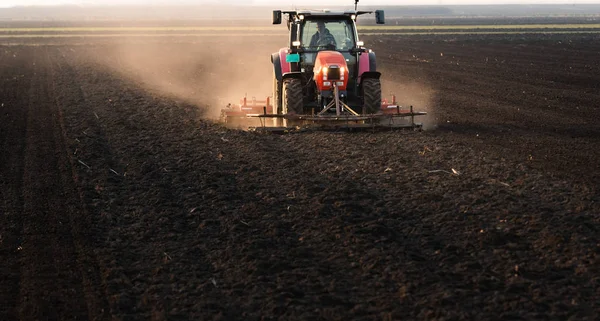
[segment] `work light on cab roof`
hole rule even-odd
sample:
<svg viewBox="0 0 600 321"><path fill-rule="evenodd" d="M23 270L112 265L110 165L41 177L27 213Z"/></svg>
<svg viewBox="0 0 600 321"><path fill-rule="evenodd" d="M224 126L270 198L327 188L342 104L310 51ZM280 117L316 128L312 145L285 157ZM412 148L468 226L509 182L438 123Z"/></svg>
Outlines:
<svg viewBox="0 0 600 321"><path fill-rule="evenodd" d="M285 18L289 32L288 45L271 54L272 70L272 93L263 100L243 98L238 105L230 105L222 111L222 120L231 125L251 118L257 120L257 130L283 131L307 127L362 128L384 127L389 128L422 128L422 124L414 123L414 117L424 115L424 112L415 112L412 107L406 108L397 105L394 94L390 101L382 99L380 78L381 74L377 69L375 52L364 47L364 42L359 39L356 24L360 16L375 13L375 24L385 24L385 16L383 10L369 11L356 10L359 1L355 0L355 10L349 11L317 10L274 10L272 14L272 23L279 26Z"/></svg>

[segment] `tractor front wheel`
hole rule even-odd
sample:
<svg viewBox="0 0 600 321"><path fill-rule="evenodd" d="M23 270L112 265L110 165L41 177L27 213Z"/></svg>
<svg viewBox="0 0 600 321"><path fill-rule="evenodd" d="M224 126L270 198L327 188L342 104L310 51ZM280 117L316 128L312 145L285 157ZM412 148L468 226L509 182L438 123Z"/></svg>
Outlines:
<svg viewBox="0 0 600 321"><path fill-rule="evenodd" d="M365 112L368 114L373 114L378 113L381 109L381 103L382 99L381 90L381 84L379 79L371 78L367 78L362 81L362 90Z"/></svg>

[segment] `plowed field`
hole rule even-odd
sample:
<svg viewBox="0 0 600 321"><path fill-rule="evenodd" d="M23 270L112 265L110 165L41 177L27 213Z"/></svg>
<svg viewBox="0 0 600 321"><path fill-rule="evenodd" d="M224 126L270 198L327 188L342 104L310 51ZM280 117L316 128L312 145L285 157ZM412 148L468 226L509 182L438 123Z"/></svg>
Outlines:
<svg viewBox="0 0 600 321"><path fill-rule="evenodd" d="M165 39L126 41L0 46L0 320L549 320L598 320L600 316L600 109L600 43L595 35L537 35L423 36L371 36L364 39L378 54L378 69L384 73L384 94L395 92L401 102L429 111L425 131L362 132L358 133L315 132L269 135L228 129L208 119L216 114L222 102L245 94L267 95L271 85L268 55L284 44L280 39L225 40L211 37L198 42Z"/></svg>

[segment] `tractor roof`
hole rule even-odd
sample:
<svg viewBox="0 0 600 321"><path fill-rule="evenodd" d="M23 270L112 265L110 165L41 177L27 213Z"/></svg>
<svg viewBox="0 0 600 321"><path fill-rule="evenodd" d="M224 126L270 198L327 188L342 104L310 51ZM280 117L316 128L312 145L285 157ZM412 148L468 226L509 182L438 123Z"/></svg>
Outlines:
<svg viewBox="0 0 600 321"><path fill-rule="evenodd" d="M282 13L291 15L292 16L304 15L306 17L310 16L329 17L343 16L350 17L353 15L371 14L373 11L341 11L319 10L295 10L291 11L282 11Z"/></svg>

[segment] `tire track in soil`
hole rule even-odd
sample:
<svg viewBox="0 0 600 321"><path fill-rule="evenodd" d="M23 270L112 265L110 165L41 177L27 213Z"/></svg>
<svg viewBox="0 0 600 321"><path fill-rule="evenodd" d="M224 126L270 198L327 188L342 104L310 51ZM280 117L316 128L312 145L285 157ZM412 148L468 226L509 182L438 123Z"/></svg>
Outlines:
<svg viewBox="0 0 600 321"><path fill-rule="evenodd" d="M118 107L108 98L127 97L137 95L104 72L101 67L93 64L80 55L84 50L69 52L60 49L61 57L69 57L62 62L64 75L61 85L66 92L66 100L76 102L77 107L68 111L69 116L77 125L68 129L73 137L77 137L74 147L78 152L78 157L90 166L89 170L79 167L85 189L81 194L91 204L90 209L100 219L95 223L105 225L107 239L98 252L102 258L100 263L112 317L125 320L146 317L156 320L163 320L170 305L168 298L170 296L168 266L169 256L166 251L161 252L158 260L147 255L158 251L153 248L145 248L143 243L138 244L142 248L132 249L132 231L139 227L139 221L146 222L147 217L133 217L132 213L142 213L149 210L139 192L148 191L162 195L173 204L179 204L181 200L172 194L173 187L163 184L156 186L137 181L135 177L130 175L126 177L129 165L136 158L129 154L132 148L123 148L120 135L114 132L120 133L124 130L120 125L139 127L139 123L123 125L124 119L136 119L143 123L134 113L129 112L127 106ZM144 164L145 168L161 168L152 158L147 158Z"/></svg>
<svg viewBox="0 0 600 321"><path fill-rule="evenodd" d="M74 49L57 48L53 54L57 59L57 66L60 70L60 75L57 79L61 104L70 107L64 111L65 120L69 125L64 127L65 136L69 138L70 149L74 151L73 166L73 174L80 186L79 195L89 217L89 226L94 228L97 236L95 248L96 277L101 280L105 298L102 302L111 318L119 320L129 320L134 314L141 315L144 311L137 308L135 304L141 299L133 293L134 275L128 274L127 270L135 263L128 260L128 251L126 247L114 248L109 241L121 232L113 218L111 208L116 207L109 195L110 186L119 186L124 180L109 170L114 169L123 174L126 166L115 159L114 150L102 124L104 116L97 108L106 101L94 101L91 96L98 97L97 92L104 92L105 88L94 88L94 95L84 90L85 84L97 82L97 76L82 66ZM82 70L87 71L84 77Z"/></svg>
<svg viewBox="0 0 600 321"><path fill-rule="evenodd" d="M1 149L0 158L0 206L0 257L3 263L0 267L0 320L16 320L18 316L17 306L21 275L19 260L20 254L18 250L22 243L21 236L23 226L22 213L23 207L22 186L25 140L25 135L27 126L28 104L29 96L22 93L23 89L31 88L31 74L22 74L22 70L27 70L27 63L31 61L31 56L26 54L30 51L13 48L0 47L5 52L0 54L0 65L3 66L0 76L2 83L1 87L0 128Z"/></svg>
<svg viewBox="0 0 600 321"><path fill-rule="evenodd" d="M22 180L23 210L21 214L23 222L22 247L20 251L21 283L19 298L19 315L21 320L65 319L86 318L85 305L79 300L83 294L74 265L73 242L66 215L71 209L69 204L71 200L62 188L64 183L64 170L60 161L59 153L64 153L56 141L60 134L50 91L45 78L47 74L47 57L40 47L33 52L34 76L28 93L29 99L23 175Z"/></svg>
<svg viewBox="0 0 600 321"><path fill-rule="evenodd" d="M22 244L19 253L20 257L21 277L18 299L19 309L18 313L21 320L76 320L96 319L94 315L90 316L86 300L90 287L82 284L82 275L86 268L78 255L77 240L74 236L73 224L79 224L81 207L72 178L63 139L58 109L55 103L48 55L44 48L34 48L33 56L34 69L24 69L34 74L28 94L29 101L23 162L22 189L23 206L22 213Z"/></svg>
<svg viewBox="0 0 600 321"><path fill-rule="evenodd" d="M71 226L77 252L77 260L80 267L90 320L103 320L108 319L109 309L104 285L100 273L100 265L96 253L99 238L103 232L100 224L94 220L84 200L80 177L77 175L76 166L81 165L71 155L76 156L77 152L68 147L64 111L65 107L73 108L73 106L64 106L61 100L62 96L57 87L57 80L64 77L63 61L57 61L59 56L55 51L59 49L52 48L52 53L48 52L49 48L46 47L50 73L49 78L49 84L52 90L55 104L56 104L60 123L61 139L61 148L67 152L63 155L69 155L64 162L69 164L68 171L71 175L72 181L76 187L77 197L79 204L79 215L70 217Z"/></svg>

